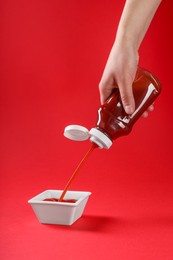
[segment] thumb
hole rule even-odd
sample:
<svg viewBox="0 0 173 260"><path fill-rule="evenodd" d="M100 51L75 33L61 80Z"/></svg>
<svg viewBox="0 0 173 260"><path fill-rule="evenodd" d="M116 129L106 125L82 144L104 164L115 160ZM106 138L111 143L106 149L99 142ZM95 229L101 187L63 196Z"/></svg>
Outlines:
<svg viewBox="0 0 173 260"><path fill-rule="evenodd" d="M100 100L102 105L105 101L106 103L106 101L112 93L112 92L114 88L113 84L113 80L111 79L110 79L106 81L105 80L101 80L99 84Z"/></svg>

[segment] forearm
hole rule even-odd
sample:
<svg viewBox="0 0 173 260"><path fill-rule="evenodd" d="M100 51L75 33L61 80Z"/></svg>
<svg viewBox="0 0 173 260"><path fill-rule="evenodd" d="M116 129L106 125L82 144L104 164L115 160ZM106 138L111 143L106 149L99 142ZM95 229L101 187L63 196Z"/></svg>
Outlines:
<svg viewBox="0 0 173 260"><path fill-rule="evenodd" d="M116 43L119 44L123 44L124 41L127 42L137 50L138 50L143 39L149 26L156 11L161 2L161 0L127 0L125 4L124 8L119 24L116 37Z"/></svg>

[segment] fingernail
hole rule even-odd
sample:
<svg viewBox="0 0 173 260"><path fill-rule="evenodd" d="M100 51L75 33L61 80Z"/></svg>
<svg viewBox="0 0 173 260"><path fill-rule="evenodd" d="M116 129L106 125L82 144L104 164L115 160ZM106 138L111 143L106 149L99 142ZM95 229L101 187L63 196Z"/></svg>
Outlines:
<svg viewBox="0 0 173 260"><path fill-rule="evenodd" d="M130 105L126 105L125 108L125 112L128 114L132 114L134 111L133 107Z"/></svg>

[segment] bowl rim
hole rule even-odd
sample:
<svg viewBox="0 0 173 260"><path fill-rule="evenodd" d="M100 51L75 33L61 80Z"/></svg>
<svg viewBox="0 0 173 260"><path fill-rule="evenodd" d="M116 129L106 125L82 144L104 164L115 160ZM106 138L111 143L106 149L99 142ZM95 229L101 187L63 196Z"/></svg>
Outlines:
<svg viewBox="0 0 173 260"><path fill-rule="evenodd" d="M92 193L89 191L76 191L68 190L66 195L75 194L83 194L75 203L65 202L57 202L47 201L43 201L43 199L39 199L38 197L40 197L46 193L49 192L58 192L62 193L64 191L62 190L55 190L49 189L40 193L28 200L28 203L32 205L32 204L47 205L53 205L66 206L75 207L79 205L85 198L89 197Z"/></svg>

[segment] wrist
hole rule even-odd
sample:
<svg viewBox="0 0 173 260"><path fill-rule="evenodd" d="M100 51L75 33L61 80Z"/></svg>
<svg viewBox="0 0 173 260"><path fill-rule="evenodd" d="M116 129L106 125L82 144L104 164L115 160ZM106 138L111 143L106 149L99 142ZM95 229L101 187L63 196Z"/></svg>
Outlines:
<svg viewBox="0 0 173 260"><path fill-rule="evenodd" d="M140 37L136 34L132 32L128 32L128 30L124 29L125 30L118 31L116 36L115 43L118 46L122 46L127 47L134 50L135 52L139 52L138 51L141 41L140 43Z"/></svg>

